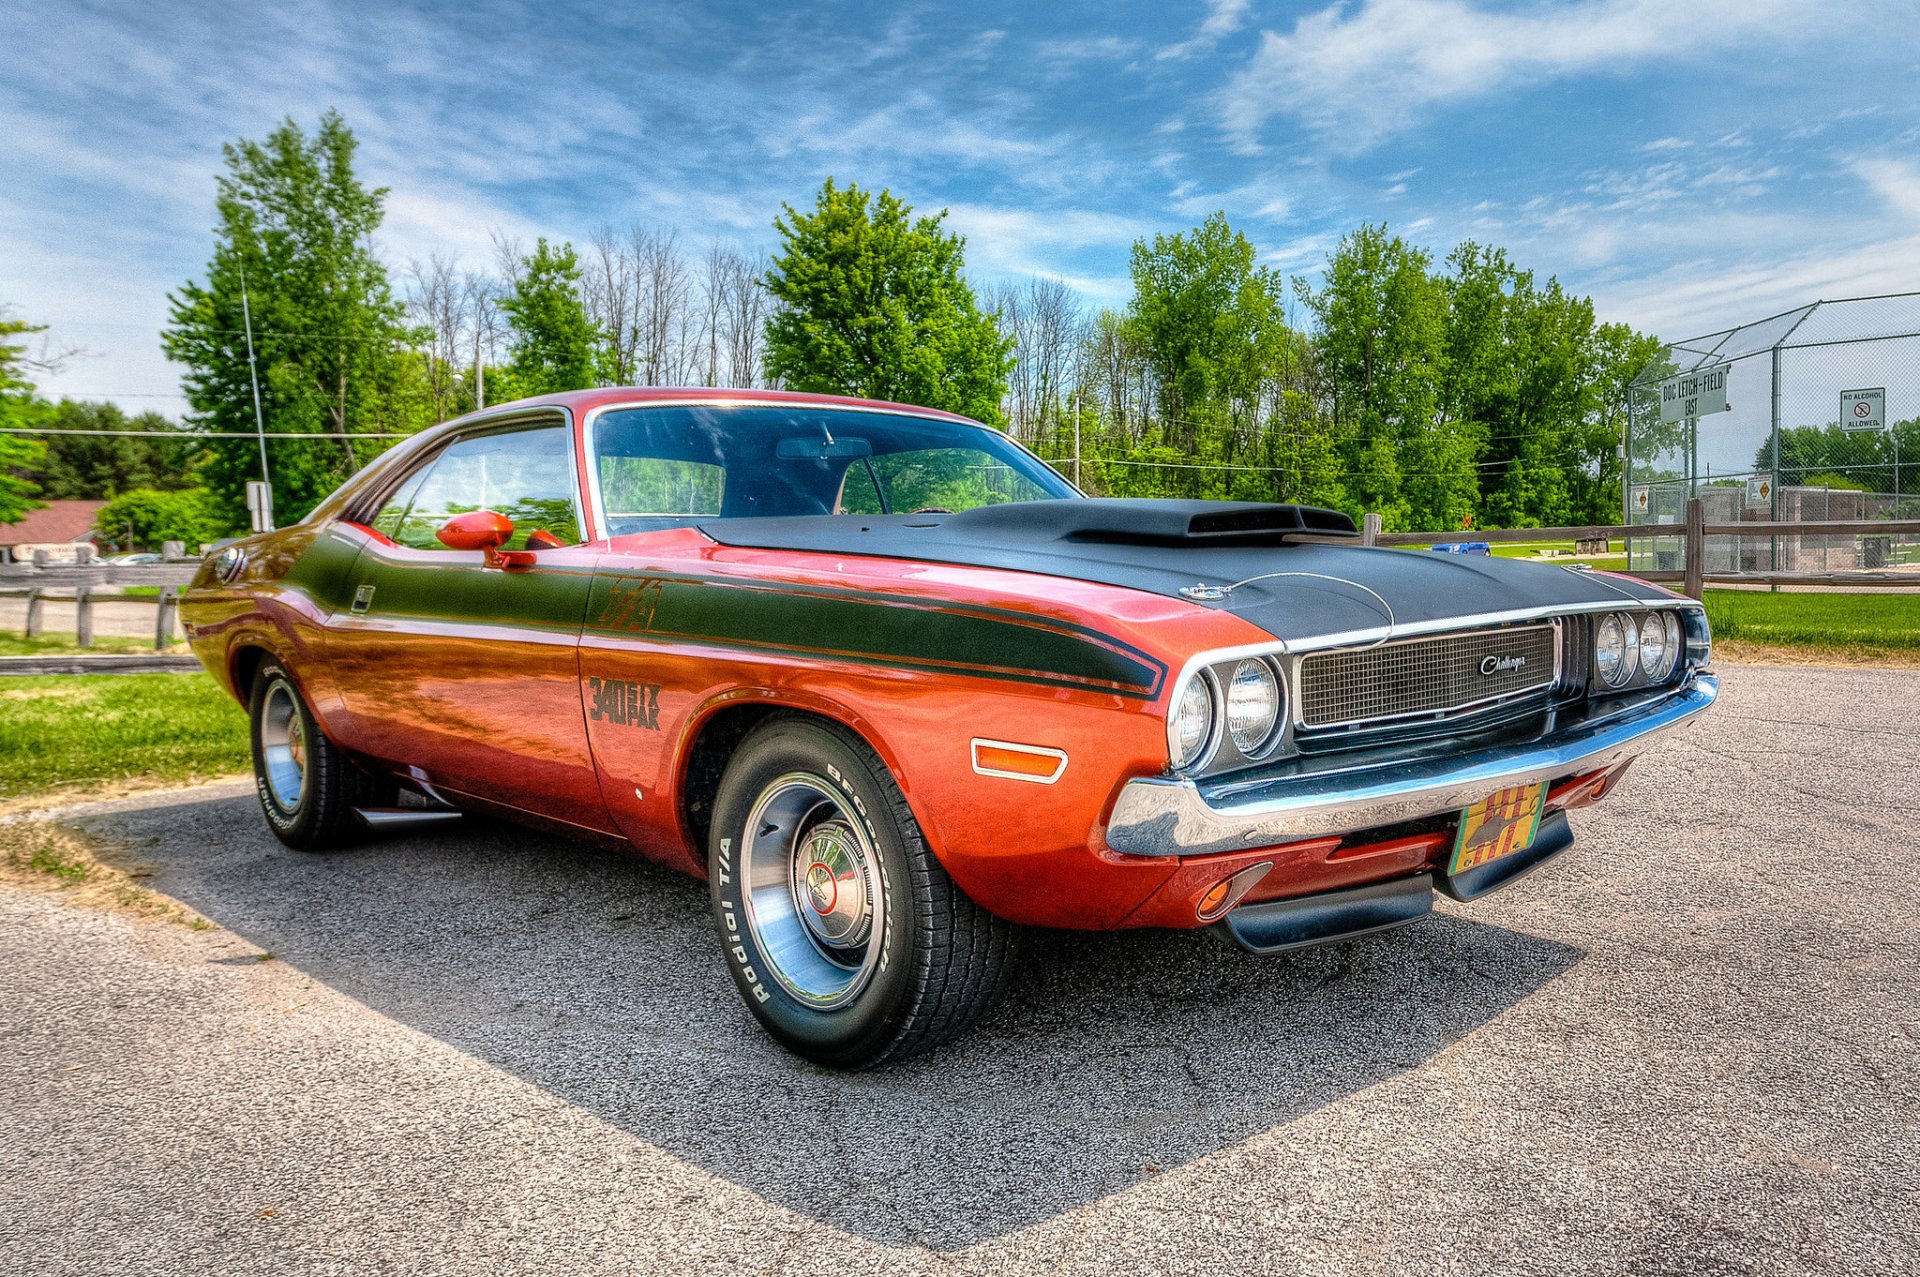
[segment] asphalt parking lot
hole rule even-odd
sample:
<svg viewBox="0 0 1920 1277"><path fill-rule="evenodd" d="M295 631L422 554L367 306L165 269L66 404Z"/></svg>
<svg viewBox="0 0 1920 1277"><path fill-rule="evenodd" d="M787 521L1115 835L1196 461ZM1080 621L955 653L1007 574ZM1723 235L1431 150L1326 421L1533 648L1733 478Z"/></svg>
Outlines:
<svg viewBox="0 0 1920 1277"><path fill-rule="evenodd" d="M1008 1005L958 1047L871 1075L837 1076L786 1057L747 1018L712 948L700 886L643 864L490 824L318 858L285 851L267 835L250 794L230 788L121 801L75 819L217 929L136 922L0 887L0 1272L9 1273L1308 1273L1910 1273L1920 1270L1920 803L1913 786L1920 714L1914 671L1732 668L1713 718L1640 763L1619 796L1578 818L1575 849L1504 893L1398 933L1276 960L1243 957L1200 933L1035 937Z"/></svg>

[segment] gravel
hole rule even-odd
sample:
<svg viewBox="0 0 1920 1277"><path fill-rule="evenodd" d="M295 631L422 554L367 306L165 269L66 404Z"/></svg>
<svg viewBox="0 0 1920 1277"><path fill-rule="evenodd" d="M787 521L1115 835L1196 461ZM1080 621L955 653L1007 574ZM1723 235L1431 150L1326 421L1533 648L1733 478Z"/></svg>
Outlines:
<svg viewBox="0 0 1920 1277"><path fill-rule="evenodd" d="M69 815L216 929L134 922L10 887L0 895L0 1274L946 1273L1912 1273L1920 1270L1920 855L1916 854L1914 673L1734 668L1711 719L1642 760L1618 796L1576 818L1576 847L1508 891L1387 936L1280 958L1252 959L1199 934L1037 935L1006 1006L955 1048L869 1075L839 1076L789 1058L757 1031L716 958L699 885L630 859L479 821L319 858L285 851L268 836L249 792L235 786L116 801Z"/></svg>

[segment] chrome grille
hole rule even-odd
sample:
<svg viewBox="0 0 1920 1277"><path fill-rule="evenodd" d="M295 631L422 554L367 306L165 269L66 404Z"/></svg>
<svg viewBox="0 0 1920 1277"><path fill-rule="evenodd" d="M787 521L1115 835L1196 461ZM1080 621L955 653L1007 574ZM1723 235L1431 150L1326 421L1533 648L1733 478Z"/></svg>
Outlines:
<svg viewBox="0 0 1920 1277"><path fill-rule="evenodd" d="M1558 633L1555 624L1544 623L1396 641L1373 647L1311 653L1301 658L1299 668L1299 724L1306 729L1342 727L1411 716L1439 716L1514 699L1551 686L1557 674Z"/></svg>

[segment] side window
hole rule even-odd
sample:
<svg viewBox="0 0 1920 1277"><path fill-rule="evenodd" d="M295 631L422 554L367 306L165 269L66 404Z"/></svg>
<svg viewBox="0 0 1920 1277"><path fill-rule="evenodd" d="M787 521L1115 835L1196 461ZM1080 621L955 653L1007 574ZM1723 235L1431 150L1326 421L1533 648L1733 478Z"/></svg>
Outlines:
<svg viewBox="0 0 1920 1277"><path fill-rule="evenodd" d="M510 519L515 529L504 549L523 549L534 536L534 546L579 543L579 518L574 503L569 430L562 425L503 431L465 438L447 447L418 480L404 514L382 531L404 547L427 550L443 549L435 533L453 515L490 509Z"/></svg>
<svg viewBox="0 0 1920 1277"><path fill-rule="evenodd" d="M417 470L401 484L369 522L369 526L391 539L396 539L402 520L432 465L428 463Z"/></svg>

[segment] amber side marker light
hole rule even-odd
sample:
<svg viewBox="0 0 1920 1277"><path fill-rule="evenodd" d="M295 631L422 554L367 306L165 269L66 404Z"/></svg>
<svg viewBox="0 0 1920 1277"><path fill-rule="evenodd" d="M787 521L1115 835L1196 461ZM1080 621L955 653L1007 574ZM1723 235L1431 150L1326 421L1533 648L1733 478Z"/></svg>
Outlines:
<svg viewBox="0 0 1920 1277"><path fill-rule="evenodd" d="M1265 861L1242 869L1213 886L1200 900L1196 912L1199 922L1212 922L1223 916L1239 903L1241 899L1271 871L1274 862Z"/></svg>
<svg viewBox="0 0 1920 1277"><path fill-rule="evenodd" d="M973 771L979 775L1049 784L1056 782L1067 767L1068 757L1065 751L1050 747L976 738L971 741Z"/></svg>

